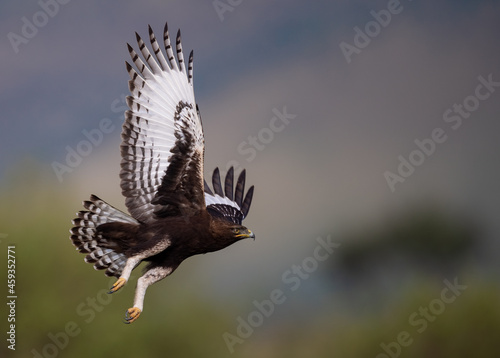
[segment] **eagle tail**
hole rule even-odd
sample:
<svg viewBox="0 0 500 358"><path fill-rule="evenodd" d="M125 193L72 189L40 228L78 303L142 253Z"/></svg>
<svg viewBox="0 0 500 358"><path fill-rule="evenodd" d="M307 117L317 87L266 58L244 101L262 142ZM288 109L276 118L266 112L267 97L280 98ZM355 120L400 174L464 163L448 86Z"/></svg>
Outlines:
<svg viewBox="0 0 500 358"><path fill-rule="evenodd" d="M115 208L99 198L92 194L89 201L84 201L83 205L86 210L79 211L76 218L72 221L74 227L70 230L72 243L80 252L89 254L84 258L87 263L93 263L96 270L101 270L106 269L105 275L119 277L126 263L127 257L120 242L115 240L98 227L104 224L115 223L124 227L124 232L138 226L139 222L127 214Z"/></svg>

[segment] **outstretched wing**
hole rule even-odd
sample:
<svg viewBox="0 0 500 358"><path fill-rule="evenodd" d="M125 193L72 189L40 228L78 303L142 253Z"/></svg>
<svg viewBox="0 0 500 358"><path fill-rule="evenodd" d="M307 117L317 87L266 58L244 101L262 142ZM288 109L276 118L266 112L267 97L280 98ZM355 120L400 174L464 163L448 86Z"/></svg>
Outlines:
<svg viewBox="0 0 500 358"><path fill-rule="evenodd" d="M242 221L248 214L253 196L254 186L250 187L245 196L245 180L246 172L244 169L240 174L236 184L236 188L233 196L233 182L234 170L232 166L227 172L224 183L224 191L222 184L218 167L214 170L212 178L212 183L215 193L212 192L206 181L204 181L205 199L207 210L212 216L221 218L230 222L241 225Z"/></svg>
<svg viewBox="0 0 500 358"><path fill-rule="evenodd" d="M178 32L176 42L176 62L170 41L167 24L164 26L164 39L165 57L150 26L149 37L153 54L136 32L137 41L142 59L128 43L129 52L136 69L127 62L126 67L131 79L128 84L132 95L127 98L128 109L125 114L125 122L123 126L121 150L122 158L120 175L122 192L126 199L126 206L133 217L142 222L148 222L159 216L189 214L190 210L197 210L205 207L203 191L203 174L204 138L201 120L195 101L193 86L193 51L189 57L188 66L186 70L181 44L180 31Z"/></svg>

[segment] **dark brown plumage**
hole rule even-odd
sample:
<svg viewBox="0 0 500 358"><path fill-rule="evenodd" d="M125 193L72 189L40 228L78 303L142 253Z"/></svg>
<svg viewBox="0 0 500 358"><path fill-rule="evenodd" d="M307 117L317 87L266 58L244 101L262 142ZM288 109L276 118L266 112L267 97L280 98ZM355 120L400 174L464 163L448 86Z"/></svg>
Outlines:
<svg viewBox="0 0 500 358"><path fill-rule="evenodd" d="M191 52L187 72L184 63L179 31L176 43L176 62L173 53L167 28L165 24L164 39L166 56L162 53L151 27L149 33L153 55L137 34L138 45L145 63L129 44L129 53L138 71L127 63L127 70L130 76L129 87L132 95L126 99L130 109L126 111L122 134L121 155L121 185L129 215L113 207L94 195L82 204L86 210L78 212L71 231L71 240L80 252L87 254L85 261L94 264L94 268L105 270L106 275L119 278L111 288L110 293L116 292L129 280L131 272L142 261L148 262L144 275L138 279L133 308L127 310L126 323L136 321L143 309L143 301L147 287L171 274L185 259L191 256L220 250L244 238L254 238L254 234L241 224L248 213L253 195L253 186L245 193L245 171L240 172L234 189L233 168L228 169L223 185L217 167L212 174L213 193L203 176L204 138L198 107L195 102L192 81L193 57Z"/></svg>

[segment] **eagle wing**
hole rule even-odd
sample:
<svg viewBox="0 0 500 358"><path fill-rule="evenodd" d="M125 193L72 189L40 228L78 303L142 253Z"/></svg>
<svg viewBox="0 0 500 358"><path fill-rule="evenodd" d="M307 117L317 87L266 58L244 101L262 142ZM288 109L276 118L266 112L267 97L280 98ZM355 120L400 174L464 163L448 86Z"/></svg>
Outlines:
<svg viewBox="0 0 500 358"><path fill-rule="evenodd" d="M227 173L224 182L224 190L221 181L219 169L215 169L212 176L213 193L206 181L204 181L205 199L207 210L213 217L217 217L223 219L232 223L241 225L242 221L248 214L253 196L254 186L251 186L245 196L245 182L246 172L244 169L240 174L237 181L235 190L233 196L233 184L234 170L232 166Z"/></svg>
<svg viewBox="0 0 500 358"><path fill-rule="evenodd" d="M188 66L186 70L181 44L180 31L176 34L176 62L170 40L167 24L164 27L164 37L165 57L150 26L149 37L153 54L136 32L138 46L143 60L128 43L128 49L136 70L126 61L127 70L130 76L129 87L132 95L126 98L129 109L125 113L125 121L123 125L121 151L122 158L120 175L122 192L126 199L126 206L133 217L142 222L149 222L158 217L173 215L186 215L191 211L205 208L203 182L204 137L200 115L195 102L193 86L193 52L189 55Z"/></svg>

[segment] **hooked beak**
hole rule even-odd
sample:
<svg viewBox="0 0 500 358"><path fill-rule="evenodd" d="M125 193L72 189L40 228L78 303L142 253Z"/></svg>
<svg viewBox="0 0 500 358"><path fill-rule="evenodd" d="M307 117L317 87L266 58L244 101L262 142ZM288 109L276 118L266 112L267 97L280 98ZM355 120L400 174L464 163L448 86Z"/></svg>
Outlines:
<svg viewBox="0 0 500 358"><path fill-rule="evenodd" d="M247 229L247 232L237 235L236 236L236 237L244 239L242 238L251 238L255 240L255 235L251 230Z"/></svg>
<svg viewBox="0 0 500 358"><path fill-rule="evenodd" d="M251 239L255 240L255 234L250 230L248 230L248 238L253 238Z"/></svg>

